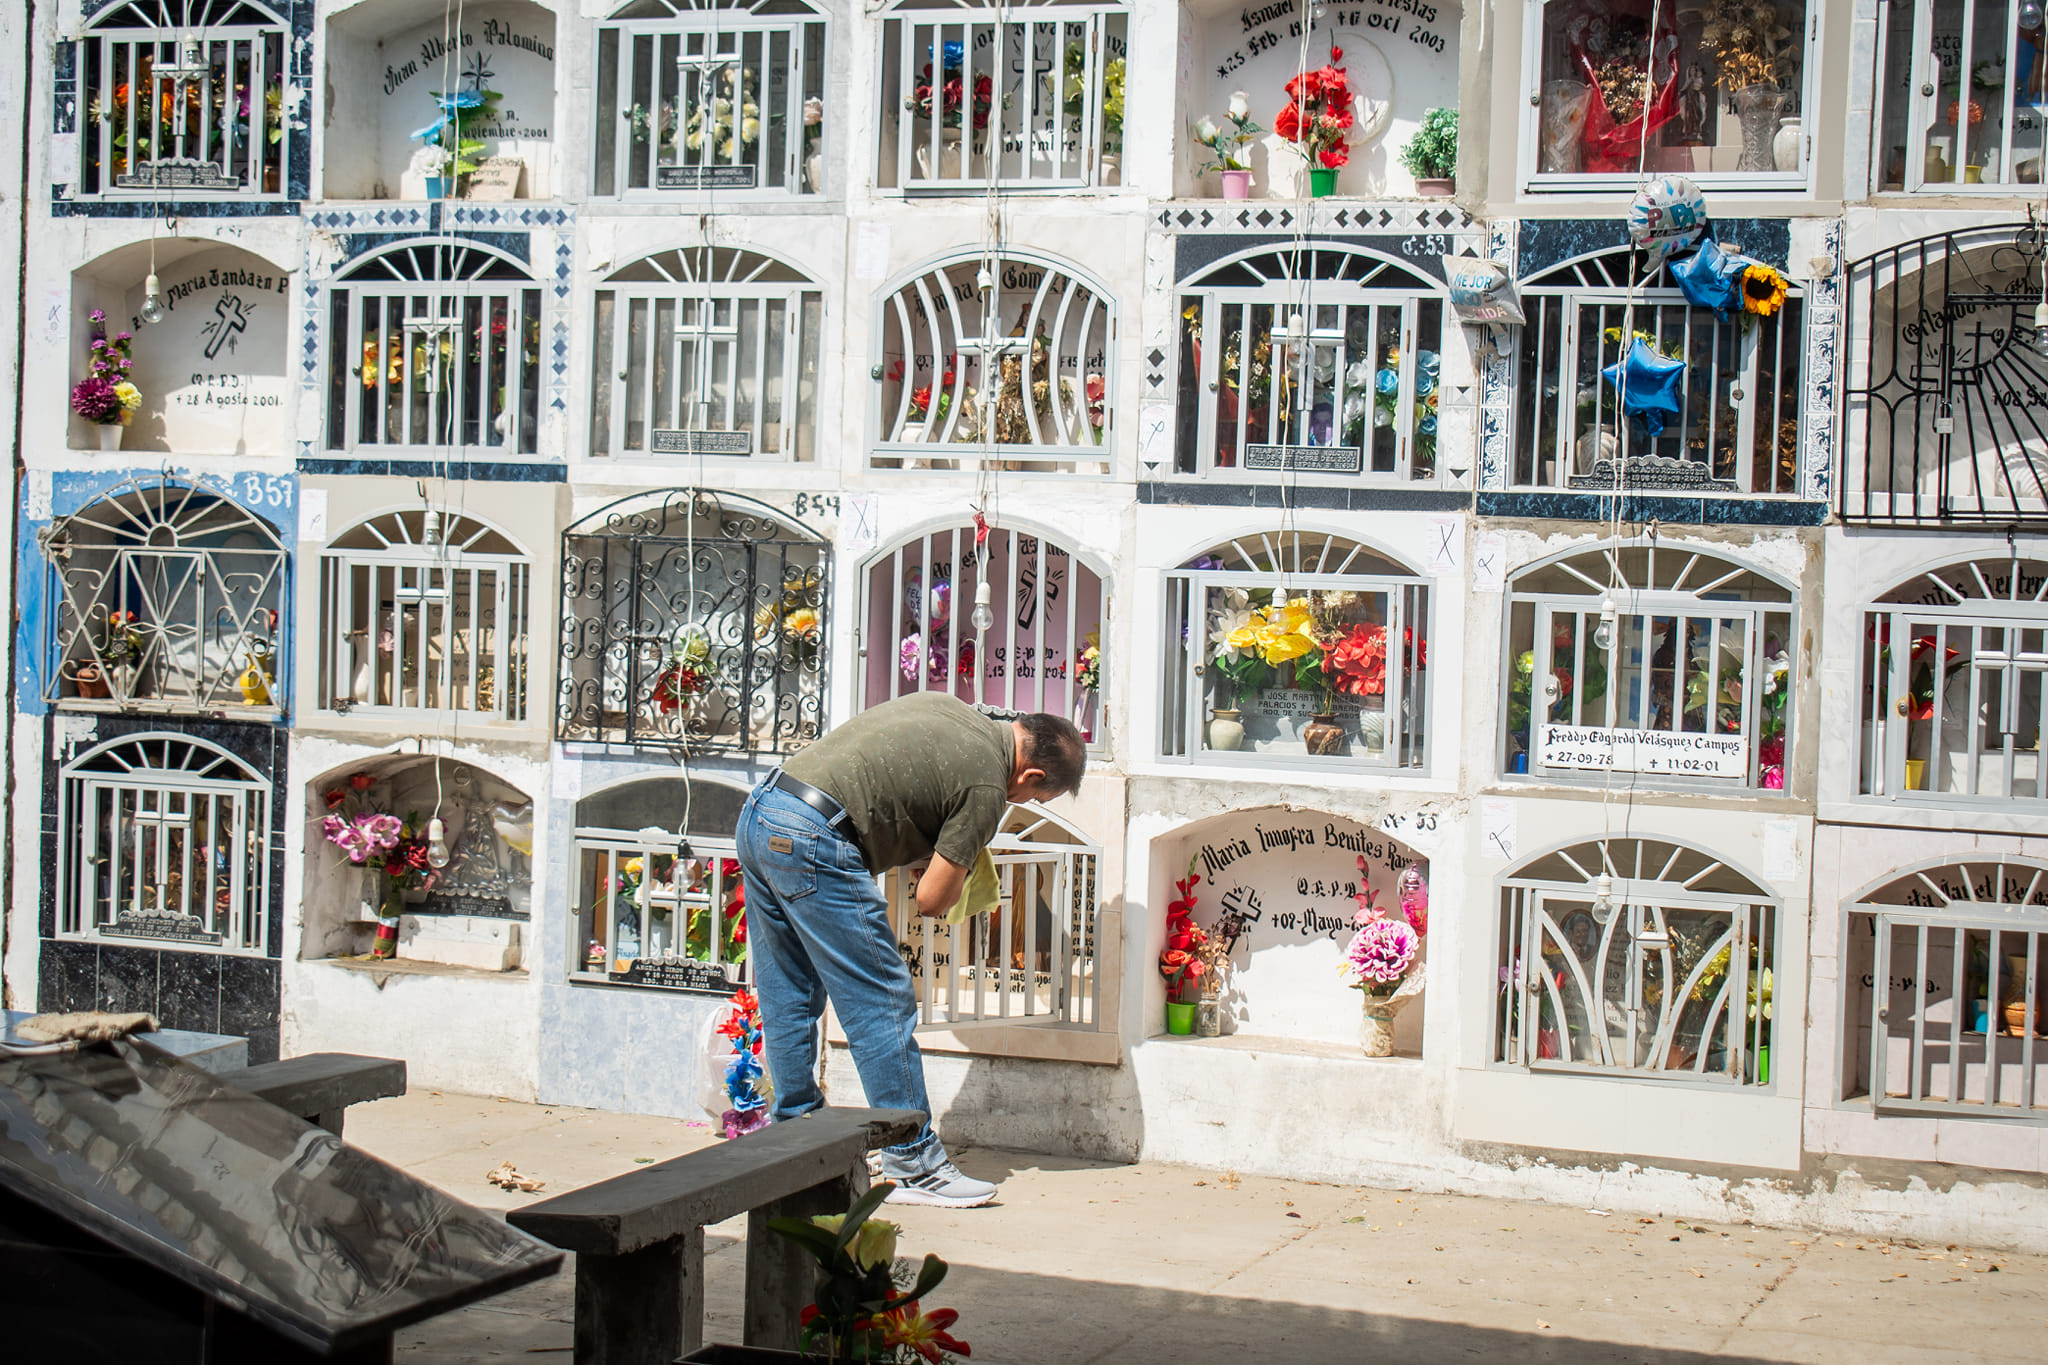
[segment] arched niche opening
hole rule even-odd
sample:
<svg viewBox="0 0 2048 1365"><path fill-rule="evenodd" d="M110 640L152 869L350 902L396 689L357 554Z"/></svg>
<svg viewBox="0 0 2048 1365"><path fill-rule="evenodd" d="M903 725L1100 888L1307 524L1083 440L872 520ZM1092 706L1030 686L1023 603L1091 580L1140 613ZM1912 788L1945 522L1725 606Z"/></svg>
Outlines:
<svg viewBox="0 0 2048 1365"><path fill-rule="evenodd" d="M744 885L732 836L748 790L729 782L679 775L632 779L583 797L577 804L571 869L570 980L728 995L753 981L747 943Z"/></svg>
<svg viewBox="0 0 2048 1365"><path fill-rule="evenodd" d="M1182 880L1193 874L1193 920L1220 948L1223 961L1204 987L1216 993L1222 1005L1222 1030L1296 1042L1354 1047L1359 1043L1364 1003L1361 990L1344 984L1342 964L1356 930L1353 918L1368 904L1390 917L1402 918L1400 882L1404 869L1416 865L1427 888L1428 861L1406 843L1350 817L1294 807L1264 807L1225 813L1187 827L1166 841L1150 898L1162 922ZM1395 1055L1420 1057L1425 1003L1414 996L1395 1020ZM1419 975L1427 949L1427 935L1408 972ZM1156 972L1158 951L1154 948L1143 965Z"/></svg>
<svg viewBox="0 0 2048 1365"><path fill-rule="evenodd" d="M1988 852L1982 857L1932 861L1890 870L1848 904L1839 973L1845 999L1839 1099L1867 1102L1877 1114L2038 1119L2048 1110L2048 889L2048 861Z"/></svg>
<svg viewBox="0 0 2048 1365"><path fill-rule="evenodd" d="M290 272L253 253L212 241L170 238L132 243L101 255L72 273L70 384L90 374L95 331L113 340L126 331L132 364L126 375L140 392L140 404L122 433L120 449L181 454L281 455L285 452ZM69 408L69 445L76 450L100 447L99 428ZM164 320L147 326L140 317L152 263L160 284Z"/></svg>
<svg viewBox="0 0 2048 1365"><path fill-rule="evenodd" d="M531 797L507 780L469 761L385 754L328 771L307 784L305 802L307 819L301 957L307 959L358 957L371 951L390 873L379 865L402 859L417 845L429 865L403 882L397 957L493 971L518 969L529 946L524 929L531 912L534 809ZM403 825L398 846L356 861L346 828L374 814L395 815ZM446 865L434 868L429 821L442 821Z"/></svg>
<svg viewBox="0 0 2048 1365"><path fill-rule="evenodd" d="M1782 906L1763 883L1710 850L1671 839L1627 836L1581 841L1531 856L1502 880L1495 942L1500 992L1495 1005L1495 1062L1537 1073L1595 1075L1753 1089L1771 1084L1772 989L1778 964Z"/></svg>
<svg viewBox="0 0 2048 1365"><path fill-rule="evenodd" d="M324 186L327 199L426 199L433 197L421 149L431 144L455 150L457 130L439 123L448 113L442 97L453 96L461 143L471 146L460 164L495 163L476 174L456 175L457 166L446 167L447 197L551 199L557 73L555 16L548 8L521 0L490 0L461 6L459 30L451 31L453 16L409 0L365 0L328 18L324 51L327 98Z"/></svg>

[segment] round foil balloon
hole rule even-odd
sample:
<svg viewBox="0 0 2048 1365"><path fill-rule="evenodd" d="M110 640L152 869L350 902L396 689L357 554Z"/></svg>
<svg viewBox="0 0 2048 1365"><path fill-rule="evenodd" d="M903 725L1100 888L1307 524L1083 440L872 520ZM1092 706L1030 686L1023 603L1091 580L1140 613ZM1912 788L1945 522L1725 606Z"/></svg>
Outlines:
<svg viewBox="0 0 2048 1365"><path fill-rule="evenodd" d="M1696 245L1706 229L1708 218L1704 195L1688 177L1672 175L1653 180L1637 194L1629 209L1627 224L1630 241L1650 254L1653 265L1661 265L1665 260Z"/></svg>
<svg viewBox="0 0 2048 1365"><path fill-rule="evenodd" d="M933 583L927 595L929 625L934 629L945 626L950 618L950 580L940 580Z"/></svg>
<svg viewBox="0 0 2048 1365"><path fill-rule="evenodd" d="M914 627L922 623L923 605L924 599L921 570L913 567L905 576L903 587L903 606L907 623Z"/></svg>

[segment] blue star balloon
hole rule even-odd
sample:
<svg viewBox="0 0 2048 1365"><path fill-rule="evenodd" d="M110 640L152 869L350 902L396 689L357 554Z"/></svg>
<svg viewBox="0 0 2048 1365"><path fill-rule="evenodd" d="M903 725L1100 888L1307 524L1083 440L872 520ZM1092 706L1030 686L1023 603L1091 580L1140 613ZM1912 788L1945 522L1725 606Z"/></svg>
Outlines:
<svg viewBox="0 0 2048 1365"><path fill-rule="evenodd" d="M1662 413L1678 414L1682 409L1680 391L1687 366L1684 360L1662 357L1638 336L1621 360L1601 371L1602 378L1621 394L1623 410L1640 418L1647 433L1653 438L1661 434L1665 425Z"/></svg>

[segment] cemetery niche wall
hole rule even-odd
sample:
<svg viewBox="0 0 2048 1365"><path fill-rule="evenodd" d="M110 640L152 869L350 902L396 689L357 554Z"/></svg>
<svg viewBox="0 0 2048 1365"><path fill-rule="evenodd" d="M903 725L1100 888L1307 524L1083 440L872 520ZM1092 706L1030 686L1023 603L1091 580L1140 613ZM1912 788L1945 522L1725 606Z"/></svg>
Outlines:
<svg viewBox="0 0 2048 1365"><path fill-rule="evenodd" d="M1178 838L1160 843L1167 853L1152 899L1161 906L1172 897L1172 883L1192 872L1201 879L1193 888L1195 925L1230 946L1222 983L1223 1031L1286 1041L1355 1047L1361 1039L1362 992L1345 984L1341 969L1363 896L1388 915L1400 916L1400 874L1412 863L1428 876L1428 861L1405 842L1349 817L1294 807L1268 807L1224 814L1189 827ZM1410 1057L1421 1056L1425 1002L1418 1000L1395 1021L1395 1053Z"/></svg>
<svg viewBox="0 0 2048 1365"><path fill-rule="evenodd" d="M1453 0L1368 0L1354 4L1306 5L1299 0L1253 0L1246 4L1190 3L1192 81L1182 80L1177 126L1186 131L1205 114L1219 119L1235 91L1248 94L1252 121L1265 132L1248 148L1254 193L1275 198L1308 197L1307 165L1294 145L1273 133L1276 115L1290 100L1284 87L1302 70L1302 24L1312 22L1305 62L1311 72L1330 65L1343 69L1356 96L1346 164L1337 170L1337 195L1398 199L1416 195L1415 177L1396 158L1431 107L1457 107L1461 7ZM1182 131L1185 158L1176 176L1183 193L1214 193L1194 177L1207 152Z"/></svg>
<svg viewBox="0 0 2048 1365"><path fill-rule="evenodd" d="M404 0L371 0L329 20L325 47L327 104L323 186L328 199L552 198L553 160L556 79L555 16L538 5L511 0L462 7L459 33L450 34L441 15ZM458 144L480 144L461 158L478 169L458 176L456 164L445 168L440 178L453 182L435 194L421 149L431 143L455 150ZM435 125L445 117L454 119L454 127Z"/></svg>

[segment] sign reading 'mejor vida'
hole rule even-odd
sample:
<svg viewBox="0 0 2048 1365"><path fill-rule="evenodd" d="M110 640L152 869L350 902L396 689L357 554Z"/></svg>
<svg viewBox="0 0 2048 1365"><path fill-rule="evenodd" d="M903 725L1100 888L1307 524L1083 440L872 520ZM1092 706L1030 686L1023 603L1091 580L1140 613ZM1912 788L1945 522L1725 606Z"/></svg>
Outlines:
<svg viewBox="0 0 2048 1365"><path fill-rule="evenodd" d="M1600 727L1545 724L1540 729L1537 742L1538 762L1547 767L1628 772L1688 777L1745 780L1749 769L1749 741L1742 735L1618 729Z"/></svg>

